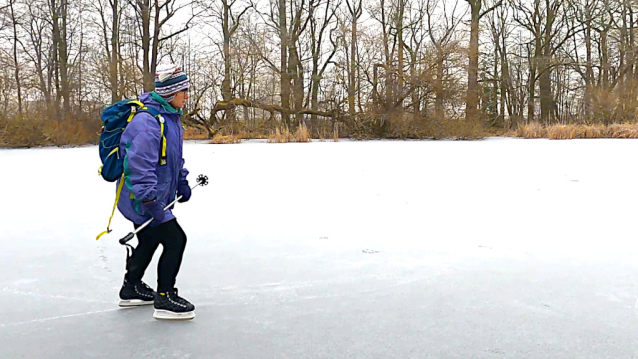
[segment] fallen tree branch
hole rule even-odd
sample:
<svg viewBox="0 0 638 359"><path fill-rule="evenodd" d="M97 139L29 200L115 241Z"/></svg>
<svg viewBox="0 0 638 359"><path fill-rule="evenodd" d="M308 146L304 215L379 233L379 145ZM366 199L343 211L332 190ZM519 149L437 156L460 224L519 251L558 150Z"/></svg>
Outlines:
<svg viewBox="0 0 638 359"><path fill-rule="evenodd" d="M269 112L271 115L271 119L275 112L285 115L303 114L310 115L314 115L333 118L335 114L334 110L326 112L327 111L320 111L309 109L302 109L298 111L291 111L286 109L279 105L273 105L263 104L257 101L238 98L235 98L229 101L218 101L212 111L214 113L231 109L240 106L252 108L257 108Z"/></svg>

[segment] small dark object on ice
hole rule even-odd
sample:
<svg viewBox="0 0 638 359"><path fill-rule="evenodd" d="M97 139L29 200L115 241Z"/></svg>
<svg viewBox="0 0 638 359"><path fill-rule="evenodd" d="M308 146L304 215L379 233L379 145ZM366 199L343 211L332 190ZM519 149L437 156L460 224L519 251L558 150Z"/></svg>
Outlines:
<svg viewBox="0 0 638 359"><path fill-rule="evenodd" d="M361 251L364 253L369 254L379 253L379 251L369 249L365 249Z"/></svg>

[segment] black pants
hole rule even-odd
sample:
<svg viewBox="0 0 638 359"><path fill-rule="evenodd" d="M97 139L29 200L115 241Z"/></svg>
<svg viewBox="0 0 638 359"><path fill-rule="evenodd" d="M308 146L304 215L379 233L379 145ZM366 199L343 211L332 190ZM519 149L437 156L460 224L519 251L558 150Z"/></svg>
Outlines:
<svg viewBox="0 0 638 359"><path fill-rule="evenodd" d="M146 227L137 234L139 244L127 262L127 272L125 278L130 282L135 283L141 280L152 259L153 256L160 243L163 247L163 251L158 264L158 292L165 292L173 289L175 285L177 275L180 268L187 240L186 235L175 219L174 219L154 227ZM135 224L135 228L140 227Z"/></svg>

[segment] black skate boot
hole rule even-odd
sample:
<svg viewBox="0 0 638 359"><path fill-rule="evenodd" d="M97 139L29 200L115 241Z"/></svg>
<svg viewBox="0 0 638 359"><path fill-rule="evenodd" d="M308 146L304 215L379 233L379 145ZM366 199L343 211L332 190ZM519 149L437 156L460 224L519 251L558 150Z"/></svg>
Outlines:
<svg viewBox="0 0 638 359"><path fill-rule="evenodd" d="M173 290L165 292L156 292L154 304L155 311L153 316L157 319L169 319L176 320L193 319L195 316L195 308L193 304L178 296L178 291L175 287Z"/></svg>
<svg viewBox="0 0 638 359"><path fill-rule="evenodd" d="M143 282L141 281L136 284L130 283L125 279L122 287L119 294L120 299L119 304L120 307L127 307L136 306L149 305L154 303L155 293L152 288L151 288Z"/></svg>

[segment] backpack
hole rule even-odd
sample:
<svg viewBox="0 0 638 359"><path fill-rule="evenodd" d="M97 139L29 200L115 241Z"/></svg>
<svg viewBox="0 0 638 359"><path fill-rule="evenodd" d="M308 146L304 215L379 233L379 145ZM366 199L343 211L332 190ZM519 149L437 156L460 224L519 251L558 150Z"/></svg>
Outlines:
<svg viewBox="0 0 638 359"><path fill-rule="evenodd" d="M107 226L107 230L99 234L96 239L97 240L103 235L111 232L110 226L120 195L124 182L124 157L120 153L120 143L121 137L128 124L134 117L137 113L146 112L150 114L157 119L160 125L161 137L161 151L159 159L160 165L166 165L166 143L164 119L155 108L146 107L143 103L136 99L124 99L105 108L101 115L102 127L100 131L99 149L99 153L102 164L98 172L105 181L114 182L121 178L116 194L115 202L109 222Z"/></svg>
<svg viewBox="0 0 638 359"><path fill-rule="evenodd" d="M120 141L122 134L129 123L137 113L146 112L150 114L157 119L160 125L161 133L161 141L162 145L160 157L160 165L166 165L166 144L164 120L157 110L145 106L144 104L137 100L125 99L109 106L102 112L101 119L103 125L100 132L99 149L99 153L102 164L99 170L99 174L108 182L116 182L123 174L123 167L124 157L120 155Z"/></svg>

